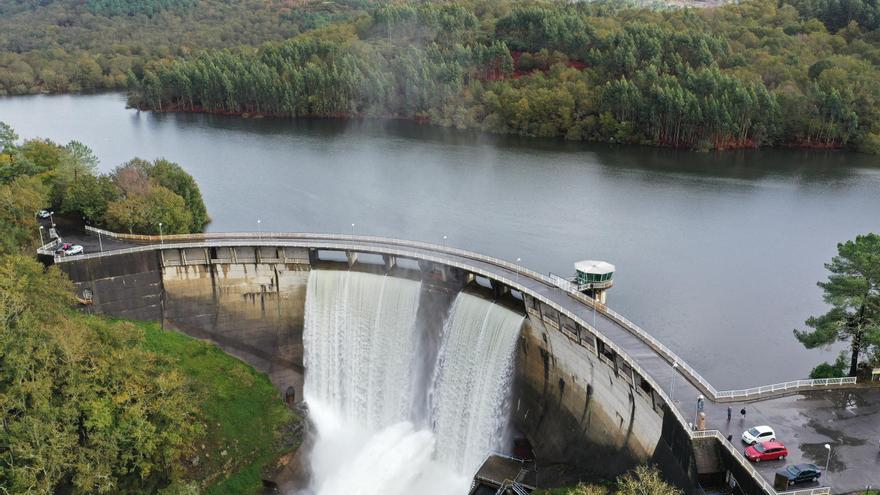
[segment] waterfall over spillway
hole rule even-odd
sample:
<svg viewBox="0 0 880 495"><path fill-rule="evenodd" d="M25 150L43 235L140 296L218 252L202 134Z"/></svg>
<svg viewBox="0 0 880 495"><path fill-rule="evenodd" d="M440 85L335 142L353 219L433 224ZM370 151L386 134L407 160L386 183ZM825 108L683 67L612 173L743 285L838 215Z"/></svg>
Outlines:
<svg viewBox="0 0 880 495"><path fill-rule="evenodd" d="M317 434L310 458L312 473L311 493L322 495L379 494L387 495L416 493L433 495L466 494L472 476L486 455L499 447L509 408L505 403L515 347L523 317L482 298L460 292L443 326L440 348L431 374L413 372L421 363L417 318L421 288L420 282L359 272L314 270L310 274L306 302L304 337L306 376L304 393ZM428 389L428 404L415 404L425 400L419 389Z"/></svg>
<svg viewBox="0 0 880 495"><path fill-rule="evenodd" d="M412 386L409 379L416 341L415 322L421 284L409 280L348 271L315 271L311 272L307 289L304 336L307 399L318 400L338 411L342 416L367 428L383 427L407 419Z"/></svg>
<svg viewBox="0 0 880 495"><path fill-rule="evenodd" d="M472 295L461 293L457 297L445 327L431 398L433 429L438 438L438 459L460 472L471 473L476 471L488 453L498 448L508 409L504 402L512 369L513 354L523 317L509 310Z"/></svg>

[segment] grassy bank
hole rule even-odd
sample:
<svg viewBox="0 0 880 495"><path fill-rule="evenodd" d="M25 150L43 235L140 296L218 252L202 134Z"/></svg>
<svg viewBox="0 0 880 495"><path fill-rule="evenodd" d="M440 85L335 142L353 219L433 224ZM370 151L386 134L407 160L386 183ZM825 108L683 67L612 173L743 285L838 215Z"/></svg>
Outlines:
<svg viewBox="0 0 880 495"><path fill-rule="evenodd" d="M259 493L261 486L261 473L264 467L284 453L297 447L296 443L281 441L282 432L301 421L283 405L276 390L265 376L237 359L226 354L213 344L200 341L176 332L162 330L157 322L137 322L144 331L143 347L175 362L180 370L188 376L198 401L205 432L200 445L196 445L184 478L200 482L206 493L215 495Z"/></svg>

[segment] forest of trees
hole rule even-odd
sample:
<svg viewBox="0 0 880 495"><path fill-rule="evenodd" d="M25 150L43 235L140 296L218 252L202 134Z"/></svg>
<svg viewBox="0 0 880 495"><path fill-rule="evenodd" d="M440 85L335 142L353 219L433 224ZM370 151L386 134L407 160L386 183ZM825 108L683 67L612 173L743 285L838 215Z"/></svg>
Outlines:
<svg viewBox="0 0 880 495"><path fill-rule="evenodd" d="M201 232L209 219L199 188L193 178L178 165L163 159L150 162L135 158L118 167L108 174L96 173L97 158L87 146L74 140L63 146L48 140L34 139L20 141L13 128L0 121L0 232L0 255L32 250L39 239L35 215L39 209L51 209L58 213L83 218L86 222L122 232L156 234L162 221L165 234Z"/></svg>
<svg viewBox="0 0 880 495"><path fill-rule="evenodd" d="M267 114L281 116L365 116L411 118L443 125L522 135L710 149L779 145L880 150L880 33L858 24L872 25L872 6L866 3L865 14L831 15L846 6L827 4L793 5L757 0L715 9L655 11L609 7L591 3L525 5L497 2L475 7L466 3L388 4L372 9L368 15L258 47L209 50L152 65L134 82L132 103L148 109Z"/></svg>
<svg viewBox="0 0 880 495"><path fill-rule="evenodd" d="M161 220L169 233L198 231L208 220L197 184L180 166L162 159L151 162L134 159L106 174L95 173L97 158L87 146L74 140L64 146L42 139L21 140L7 124L0 123L0 377L0 493L63 494L152 494L175 495L260 493L262 468L300 441L288 433L284 442L279 439L301 420L287 409L267 377L208 343L163 330L158 323L117 321L76 311L72 282L56 267L47 268L36 260L34 249L40 241L36 211L47 207L121 230L153 233Z"/></svg>
<svg viewBox="0 0 880 495"><path fill-rule="evenodd" d="M628 7L626 2L489 1L381 2L371 0L305 1L295 5L262 0L229 3L218 0L89 0L13 1L0 3L0 94L74 91L105 88L131 88L132 103L148 109L327 117L354 116L408 118L440 125L502 133L593 141L635 143L704 149L767 146L803 146L880 152L880 30L877 0L755 0L707 9L649 9Z"/></svg>
<svg viewBox="0 0 880 495"><path fill-rule="evenodd" d="M11 493L140 493L164 487L180 476L179 460L203 432L202 424L193 421L198 415L196 404L184 376L159 357L138 347L139 334L130 328L72 313L73 286L56 267L46 271L39 262L24 256L0 255L0 413L3 419L0 429L0 491Z"/></svg>
<svg viewBox="0 0 880 495"><path fill-rule="evenodd" d="M188 56L193 50L255 44L290 37L305 29L326 24L330 20L346 19L361 12L369 0L340 0L336 2L284 2L272 0L249 0L232 2L219 0L0 0L0 95L51 92L71 92L107 89L125 89L129 75L142 76L144 67L154 62Z"/></svg>
<svg viewBox="0 0 880 495"><path fill-rule="evenodd" d="M0 418L0 494L132 494L195 495L202 493L237 495L261 493L260 469L294 445L280 443L281 432L300 421L281 401L278 393L266 378L236 358L226 355L214 345L161 329L158 324L122 322L75 312L72 283L57 267L46 268L29 254L0 254Z"/></svg>

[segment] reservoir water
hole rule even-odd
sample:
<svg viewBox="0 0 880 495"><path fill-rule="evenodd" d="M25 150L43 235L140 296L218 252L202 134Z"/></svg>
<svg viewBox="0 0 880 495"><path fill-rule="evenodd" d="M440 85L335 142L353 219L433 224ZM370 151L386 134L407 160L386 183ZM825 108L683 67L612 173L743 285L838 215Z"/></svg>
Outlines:
<svg viewBox="0 0 880 495"><path fill-rule="evenodd" d="M538 271L570 274L574 260L601 258L618 265L608 304L643 326L694 365L718 388L743 387L804 377L819 360L833 360L837 349L806 351L791 335L807 317L825 310L816 282L826 276L823 265L836 251L836 243L869 231L880 232L880 169L878 157L849 153L772 150L703 154L637 147L615 147L473 134L403 122L314 120L296 121L198 115L159 115L126 109L123 94L0 98L0 120L11 124L23 138L46 137L62 143L76 138L95 150L105 172L134 156L150 159L164 157L179 163L198 179L216 231L249 231L262 230L336 232L382 235L442 243L513 260Z"/></svg>

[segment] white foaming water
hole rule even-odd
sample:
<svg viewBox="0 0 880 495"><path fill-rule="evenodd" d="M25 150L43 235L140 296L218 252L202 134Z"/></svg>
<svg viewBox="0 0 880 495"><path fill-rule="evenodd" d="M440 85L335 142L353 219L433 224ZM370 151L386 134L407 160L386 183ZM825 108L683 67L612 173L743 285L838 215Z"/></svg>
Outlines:
<svg viewBox="0 0 880 495"><path fill-rule="evenodd" d="M304 338L306 375L305 391L308 402L318 400L332 407L348 420L356 421L363 427L375 429L408 419L409 400L411 393L409 374L416 344L415 322L420 290L419 282L358 272L313 270L310 275L306 300Z"/></svg>
<svg viewBox="0 0 880 495"><path fill-rule="evenodd" d="M432 383L415 383L418 340L416 325L420 288L419 282L356 272L312 270L306 300L304 339L306 372L305 397L318 434L310 458L312 477L309 493L321 495L378 494L387 495L419 493L429 495L467 494L472 476L488 453L497 448L507 416L504 400L511 370L513 351L523 317L483 299L459 293L444 327L441 347L433 374L422 380ZM417 387L431 387L429 408L414 406ZM418 411L427 410L430 417L416 417ZM429 425L431 429L415 427L422 424Z"/></svg>
<svg viewBox="0 0 880 495"><path fill-rule="evenodd" d="M509 408L505 401L509 381L512 370L513 354L523 317L509 310L472 295L462 293L457 296L449 319L446 323L431 398L433 429L440 440L437 455L438 459L462 473L474 473L488 454L499 447Z"/></svg>
<svg viewBox="0 0 880 495"><path fill-rule="evenodd" d="M399 422L378 430L370 430L362 427L355 421L341 417L338 412L318 401L309 400L309 414L317 429L319 435L310 456L312 475L310 493L320 495L447 495L468 493L471 477L461 475L435 459L435 436L429 429L416 430L411 422Z"/></svg>

